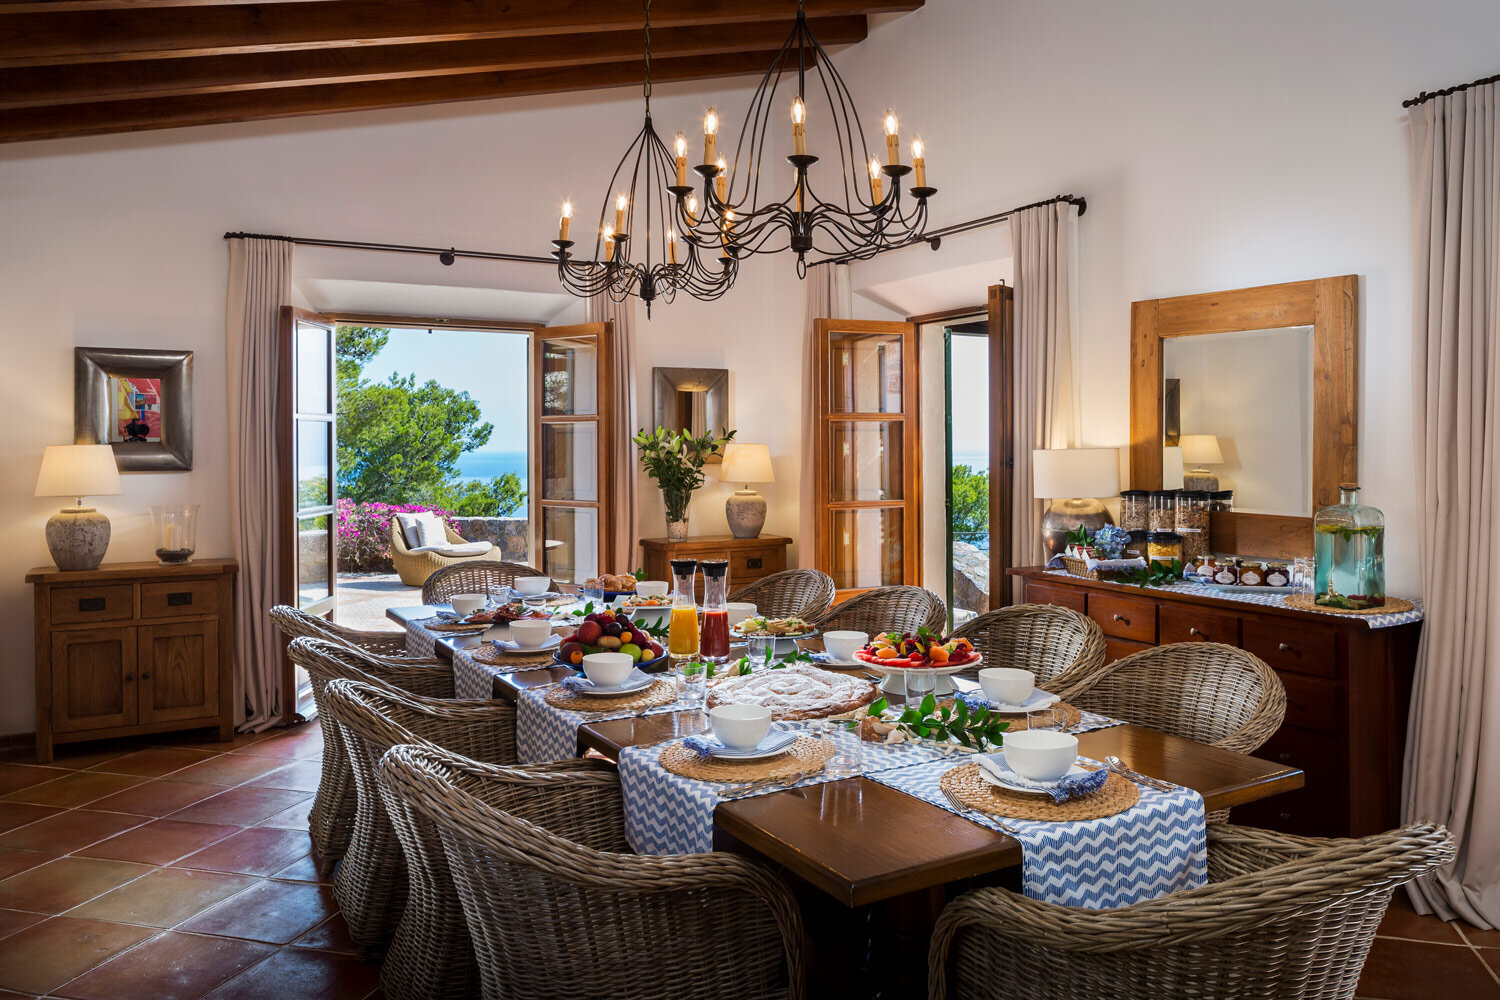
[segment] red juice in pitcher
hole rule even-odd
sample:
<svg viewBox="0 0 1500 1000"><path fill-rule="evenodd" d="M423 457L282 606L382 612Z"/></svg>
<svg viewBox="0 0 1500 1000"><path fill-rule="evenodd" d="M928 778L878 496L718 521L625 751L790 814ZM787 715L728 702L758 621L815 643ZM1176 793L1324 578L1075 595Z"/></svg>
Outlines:
<svg viewBox="0 0 1500 1000"><path fill-rule="evenodd" d="M728 615L727 610L710 610L704 612L700 636L699 654L703 659L720 662L728 659L730 642Z"/></svg>
<svg viewBox="0 0 1500 1000"><path fill-rule="evenodd" d="M703 560L700 564L704 577L703 619L699 653L703 659L713 662L723 662L729 658L730 640L727 603L729 560Z"/></svg>

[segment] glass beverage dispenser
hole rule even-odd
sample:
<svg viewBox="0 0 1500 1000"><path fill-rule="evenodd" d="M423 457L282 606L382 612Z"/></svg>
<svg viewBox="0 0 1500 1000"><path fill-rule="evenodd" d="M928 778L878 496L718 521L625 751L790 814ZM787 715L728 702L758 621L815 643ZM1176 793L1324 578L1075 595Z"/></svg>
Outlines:
<svg viewBox="0 0 1500 1000"><path fill-rule="evenodd" d="M1358 504L1358 484L1341 484L1339 504L1320 509L1314 516L1315 566L1315 603L1327 607L1353 609L1379 607L1385 604L1383 549L1384 520L1381 510Z"/></svg>
<svg viewBox="0 0 1500 1000"><path fill-rule="evenodd" d="M727 604L729 572L729 561L725 559L701 561L704 580L704 595L702 607L702 630L700 640L699 653L702 659L715 663L728 661L730 640Z"/></svg>
<svg viewBox="0 0 1500 1000"><path fill-rule="evenodd" d="M699 650L699 622L695 596L695 587L698 563L691 559L673 559L670 563L674 583L673 600L669 621L668 652L675 659L691 659L697 657Z"/></svg>

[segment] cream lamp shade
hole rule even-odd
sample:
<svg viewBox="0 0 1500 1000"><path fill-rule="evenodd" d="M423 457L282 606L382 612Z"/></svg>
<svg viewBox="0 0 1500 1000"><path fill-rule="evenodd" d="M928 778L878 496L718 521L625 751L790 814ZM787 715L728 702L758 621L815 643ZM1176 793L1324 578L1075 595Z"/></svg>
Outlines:
<svg viewBox="0 0 1500 1000"><path fill-rule="evenodd" d="M113 450L109 444L93 445L62 445L46 447L34 495L38 497L74 497L116 495L122 494L121 483Z"/></svg>
<svg viewBox="0 0 1500 1000"><path fill-rule="evenodd" d="M766 483L775 482L768 445L763 444L730 442L726 448L720 472L720 481L730 483Z"/></svg>
<svg viewBox="0 0 1500 1000"><path fill-rule="evenodd" d="M1202 435L1182 435L1179 440L1184 464L1195 466L1223 463L1223 457L1216 436L1209 434Z"/></svg>
<svg viewBox="0 0 1500 1000"><path fill-rule="evenodd" d="M1033 496L1040 499L1098 498L1114 496L1119 493L1119 450L1115 448L1077 448L1073 449L1033 449Z"/></svg>

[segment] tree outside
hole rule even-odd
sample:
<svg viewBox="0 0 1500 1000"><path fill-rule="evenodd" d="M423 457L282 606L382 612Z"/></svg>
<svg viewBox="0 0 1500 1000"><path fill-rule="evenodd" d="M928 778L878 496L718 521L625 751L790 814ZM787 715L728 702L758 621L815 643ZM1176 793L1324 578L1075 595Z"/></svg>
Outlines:
<svg viewBox="0 0 1500 1000"><path fill-rule="evenodd" d="M984 549L988 549L989 517L989 483L988 470L974 470L971 466L961 464L951 467L952 502L951 513L951 526L954 537L975 544Z"/></svg>

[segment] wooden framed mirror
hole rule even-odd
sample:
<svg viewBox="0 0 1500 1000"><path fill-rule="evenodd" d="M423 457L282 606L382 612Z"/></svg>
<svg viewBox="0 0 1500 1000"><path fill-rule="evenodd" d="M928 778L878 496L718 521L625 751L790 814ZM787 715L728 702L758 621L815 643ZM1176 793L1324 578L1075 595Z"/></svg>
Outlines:
<svg viewBox="0 0 1500 1000"><path fill-rule="evenodd" d="M1312 554L1311 515L1320 507L1337 502L1339 483L1357 481L1357 407L1358 276L1342 276L1219 292L1140 301L1132 303L1130 460L1131 486L1142 490L1173 488L1164 441L1164 390L1170 377L1182 438L1212 436L1231 479L1222 485L1235 490L1235 511L1212 514L1212 549L1221 552L1291 559Z"/></svg>

